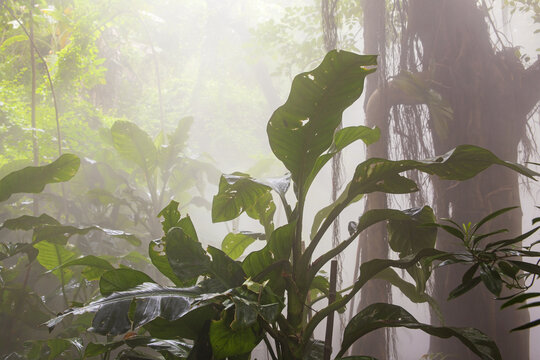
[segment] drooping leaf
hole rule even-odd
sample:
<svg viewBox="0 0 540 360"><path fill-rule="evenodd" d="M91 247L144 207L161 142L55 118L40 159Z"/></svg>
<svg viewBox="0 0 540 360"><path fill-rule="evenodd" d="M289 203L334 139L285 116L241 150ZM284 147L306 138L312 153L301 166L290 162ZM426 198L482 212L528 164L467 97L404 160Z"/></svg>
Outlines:
<svg viewBox="0 0 540 360"><path fill-rule="evenodd" d="M147 174L151 174L157 166L157 151L152 140L149 135L132 122L126 121L116 121L111 128L111 133L114 146L116 150L123 158L136 164Z"/></svg>
<svg viewBox="0 0 540 360"><path fill-rule="evenodd" d="M501 309L503 309L510 306L515 304L524 302L529 299L532 298L536 297L540 297L540 292L532 292L530 293L524 293L517 295L513 297L509 300L504 303L501 307Z"/></svg>
<svg viewBox="0 0 540 360"><path fill-rule="evenodd" d="M463 294L464 294L469 291L476 286L481 282L481 280L480 276L477 276L461 283L460 285L455 288L450 292L447 300L450 300L458 297Z"/></svg>
<svg viewBox="0 0 540 360"><path fill-rule="evenodd" d="M320 65L315 70L297 75L293 81L289 97L285 104L278 108L273 114L268 123L267 130L269 141L273 152L291 173L292 179L298 186L303 186L308 176L311 172L319 156L331 146L334 132L341 120L342 112L359 98L362 92L365 77L375 70L364 68L376 64L376 56L363 56L344 51L330 51Z"/></svg>
<svg viewBox="0 0 540 360"><path fill-rule="evenodd" d="M11 230L23 230L27 231L32 229L41 225L60 225L60 223L55 219L47 214L43 213L38 217L26 215L23 215L19 217L6 220L0 227L0 229L5 228Z"/></svg>
<svg viewBox="0 0 540 360"><path fill-rule="evenodd" d="M470 328L438 327L418 322L413 316L404 309L396 305L390 304L376 303L367 307L354 316L346 327L343 337L341 349L337 356L338 358L357 340L363 336L377 329L391 327L403 327L422 330L430 335L445 338L455 337L482 359L487 360L502 360L501 355L495 343L491 340L483 333L476 329Z"/></svg>
<svg viewBox="0 0 540 360"><path fill-rule="evenodd" d="M103 228L96 225L88 227L79 227L68 225L42 225L34 228L33 235L33 243L37 243L45 240L51 242L62 245L65 245L69 238L74 235L85 235L91 231L100 231L109 236L123 239L135 246L140 245L140 240L135 235L117 230Z"/></svg>
<svg viewBox="0 0 540 360"><path fill-rule="evenodd" d="M442 318L442 314L440 313L440 309L436 301L429 295L425 292L419 291L416 286L410 283L403 279L403 277L398 275L392 268L387 268L375 275L375 279L381 279L387 281L392 285L398 288L402 294L406 296L410 300L415 303L428 303L432 309L436 312L439 318Z"/></svg>
<svg viewBox="0 0 540 360"><path fill-rule="evenodd" d="M72 154L64 154L50 164L42 166L30 166L17 171L12 172L1 179L0 180L0 202L7 200L12 194L19 193L37 193L42 192L46 184L64 182L70 180L78 171L80 164L80 159L76 156Z"/></svg>
<svg viewBox="0 0 540 360"><path fill-rule="evenodd" d="M144 273L137 270L125 268L115 269L107 271L101 276L99 284L101 294L104 296L108 296L115 292L126 291L144 283L154 283L154 280Z"/></svg>
<svg viewBox="0 0 540 360"><path fill-rule="evenodd" d="M415 186L411 181L398 175L406 171L416 169L429 174L434 175L446 180L468 180L492 165L502 165L528 177L533 178L539 174L518 164L501 160L488 150L472 145L461 145L443 155L419 161L413 160L405 160L395 161L377 158L371 158L358 165L353 178L348 189L349 193L348 199L351 199L358 195L378 191L382 191L390 193L404 193L416 191Z"/></svg>
<svg viewBox="0 0 540 360"><path fill-rule="evenodd" d="M62 264L58 267L59 269L64 268L75 266L85 266L85 268L82 272L82 274L86 279L90 281L94 280L98 280L105 271L114 270L114 267L106 260L102 258L92 255L82 257L68 261Z"/></svg>
<svg viewBox="0 0 540 360"><path fill-rule="evenodd" d="M499 296L502 289L502 284L503 286L502 280L498 272L481 262L480 271L480 277L482 281L488 290L495 295Z"/></svg>
<svg viewBox="0 0 540 360"><path fill-rule="evenodd" d="M91 312L97 312L92 323L92 330L103 335L107 334L116 335L123 333L129 330L132 324L128 317L128 313L131 303L135 298L139 300L150 298L171 298L183 301L178 299L183 299L190 302L195 298L200 295L200 288L195 287L191 288L171 288L165 287L152 283L144 283L128 291L115 292L107 297L95 301L84 307L73 308L66 311L61 315L48 321L46 324L51 330L66 317L70 315L79 315ZM175 311L174 306L178 304L174 300L169 304L174 308L170 310L166 307L161 307L162 303L159 301L159 316L167 316L167 314L174 314L173 318L164 318L169 321L177 320L176 316L182 316L186 313L180 315ZM139 302L136 306L145 307L147 304ZM155 308L147 308L148 312L155 313ZM139 323L139 327L145 324ZM158 302L153 303L157 306Z"/></svg>

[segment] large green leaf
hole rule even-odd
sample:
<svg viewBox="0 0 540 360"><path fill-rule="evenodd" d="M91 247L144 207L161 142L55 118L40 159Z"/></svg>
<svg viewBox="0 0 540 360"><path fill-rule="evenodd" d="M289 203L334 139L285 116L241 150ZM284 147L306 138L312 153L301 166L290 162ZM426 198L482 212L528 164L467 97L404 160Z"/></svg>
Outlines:
<svg viewBox="0 0 540 360"><path fill-rule="evenodd" d="M165 249L165 243L164 239L156 239L149 242L149 256L153 265L164 275L172 281L175 285L180 286L187 283L183 281L177 277L172 268L169 262ZM190 282L193 284L193 281ZM188 284L190 281L187 282Z"/></svg>
<svg viewBox="0 0 540 360"><path fill-rule="evenodd" d="M209 334L214 356L218 359L230 358L236 356L251 352L262 339L256 326L249 327L236 330L231 329L232 316L224 316L224 318L211 322Z"/></svg>
<svg viewBox="0 0 540 360"><path fill-rule="evenodd" d="M168 232L164 239L166 243L166 252L169 263L176 276L183 281L189 281L203 275L208 274L211 260L197 239L194 239L185 232L183 228L174 227Z"/></svg>
<svg viewBox="0 0 540 360"><path fill-rule="evenodd" d="M93 255L89 255L68 261L60 265L58 268L65 268L75 266L85 266L84 270L81 273L88 281L97 280L103 275L104 272L115 269L107 260Z"/></svg>
<svg viewBox="0 0 540 360"><path fill-rule="evenodd" d="M50 270L62 281L65 283L69 280L72 271L60 269L60 266L69 261L74 259L77 255L77 253L68 249L64 246L61 246L47 241L43 241L33 245L38 251L37 260L45 269Z"/></svg>
<svg viewBox="0 0 540 360"><path fill-rule="evenodd" d="M262 197L269 195L270 187L245 174L237 172L229 175L222 175L220 181L218 194L214 196L212 207L212 218L213 222L229 221L237 217L245 211L249 210L255 207ZM276 211L271 196L266 198L266 204L260 204L259 207L268 211ZM257 211L251 211L249 215L257 214Z"/></svg>
<svg viewBox="0 0 540 360"><path fill-rule="evenodd" d="M181 215L178 209L179 204L176 200L171 200L169 204L159 212L158 217L163 217L162 226L164 233L167 233L172 227L176 227L181 217Z"/></svg>
<svg viewBox="0 0 540 360"><path fill-rule="evenodd" d="M99 285L101 294L104 296L108 296L115 292L126 291L144 283L152 283L155 281L146 274L137 270L126 268L119 269L115 269L105 272L100 279Z"/></svg>
<svg viewBox="0 0 540 360"><path fill-rule="evenodd" d="M439 305L437 303L433 298L424 291L419 290L416 286L410 283L403 279L403 276L398 275L394 270L390 268L386 268L377 274L374 278L383 280L388 281L392 285L398 288L400 292L404 295L410 300L415 303L428 303L435 312L440 319L442 319L442 314L440 311Z"/></svg>
<svg viewBox="0 0 540 360"><path fill-rule="evenodd" d="M86 306L67 310L59 316L48 321L46 325L51 329L69 315L79 315L91 312L97 312L92 323L92 330L103 335L108 334L115 335L123 333L131 329L132 324L128 316L132 300L137 299L134 311L139 313L137 326L143 326L147 322L159 316L169 321L174 321L188 313L189 309L185 303L191 304L200 294L200 288L196 287L190 288L170 288L151 283L144 283L128 291L115 292L107 297L93 302ZM145 303L144 299L154 299Z"/></svg>
<svg viewBox="0 0 540 360"><path fill-rule="evenodd" d="M69 181L78 171L80 164L80 159L76 156L72 154L63 154L56 160L50 164L43 166L30 166L17 171L12 172L1 179L0 180L0 202L7 200L12 194L19 193L37 193L42 192L46 184Z"/></svg>
<svg viewBox="0 0 540 360"><path fill-rule="evenodd" d="M345 328L341 349L336 357L340 358L354 342L363 336L377 329L391 327L404 327L412 329L419 329L433 336L444 338L455 337L481 358L485 360L502 360L501 356L496 344L483 333L476 329L472 328L438 327L418 322L413 316L404 309L396 305L390 304L376 303L367 307L354 316Z"/></svg>
<svg viewBox="0 0 540 360"><path fill-rule="evenodd" d="M247 275L255 279L259 282L266 279L270 280L269 285L277 295L283 291L285 284L282 275L282 271L286 266L290 266L289 260L295 229L295 224L294 222L278 228L273 232L266 246L262 249L251 253L246 257L242 263L242 267Z"/></svg>
<svg viewBox="0 0 540 360"><path fill-rule="evenodd" d="M84 354L86 358L92 357L104 354L125 345L131 348L146 347L156 350L166 357L164 359L183 359L187 358L192 347L192 345L176 340L163 340L145 336L134 336L122 340L100 344L90 342L86 347ZM176 357L167 357L167 355L174 356Z"/></svg>
<svg viewBox="0 0 540 360"><path fill-rule="evenodd" d="M76 235L85 235L91 231L100 231L109 236L123 239L135 246L140 245L140 240L132 234L117 230L103 228L98 226L82 227L78 227L69 225L47 224L42 221L49 222L50 218L44 218L42 214L40 217L36 217L26 216L12 220L8 225L4 224L6 227L15 229L19 228L21 229L26 228L33 224L33 244L36 244L42 241L49 241L49 242L61 245L65 245L71 236Z"/></svg>
<svg viewBox="0 0 540 360"><path fill-rule="evenodd" d="M117 152L124 158L138 165L147 175L151 174L157 165L157 151L152 140L149 135L132 122L126 121L116 121L111 128L111 133L114 146Z"/></svg>
<svg viewBox="0 0 540 360"><path fill-rule="evenodd" d="M371 158L358 165L349 189L349 199L361 193L368 193L376 191L382 191L392 193L403 193L416 191L416 185L410 180L403 178L398 174L406 171L416 169L429 174L436 175L442 179L449 180L468 180L492 165L502 165L528 177L533 178L539 174L518 164L501 160L488 150L474 145L461 145L443 155L419 161L413 160L405 160L395 161L377 158Z"/></svg>
<svg viewBox="0 0 540 360"><path fill-rule="evenodd" d="M23 215L19 217L6 220L1 226L0 224L0 229L5 228L11 230L24 230L26 231L34 229L36 227L43 225L60 225L60 223L55 219L47 214L43 213L38 217L27 215Z"/></svg>
<svg viewBox="0 0 540 360"><path fill-rule="evenodd" d="M388 223L388 241L391 249L399 254L400 258L408 255L417 253L421 250L427 248L434 248L437 234L437 227L427 227L422 225L435 223L436 219L433 210L428 206L423 207L404 210L404 212L409 218L405 220L390 219ZM425 287L431 273L431 264L425 263L421 260L416 264L406 270L416 282L418 291L422 294L425 290Z"/></svg>
<svg viewBox="0 0 540 360"><path fill-rule="evenodd" d="M207 252L212 258L209 269L215 278L219 280L228 288L233 288L241 285L246 280L246 276L239 262L236 262L219 249L208 245Z"/></svg>
<svg viewBox="0 0 540 360"><path fill-rule="evenodd" d="M76 354L80 357L81 356L83 347L81 339L72 338L70 339L59 339L37 340L29 341L25 342L25 346L27 349L27 360L53 360L61 358L66 358L66 355L71 358L75 358L75 353L67 352L73 348L77 351ZM12 359L9 356L3 359ZM47 357L43 357L44 353L48 355Z"/></svg>
<svg viewBox="0 0 540 360"><path fill-rule="evenodd" d="M233 259L239 258L244 252L247 247L252 244L255 240L260 239L264 239L264 234L247 232L242 232L238 233L231 233L227 234L222 243L222 249L227 255Z"/></svg>
<svg viewBox="0 0 540 360"><path fill-rule="evenodd" d="M321 63L315 70L297 75L293 81L289 97L285 103L275 111L268 122L267 131L270 144L273 152L291 173L292 179L297 185L302 186L311 172L319 156L330 147L334 136L334 131L341 122L342 112L357 100L362 93L364 80L367 75L376 70L363 67L376 64L376 56L363 56L344 51L330 51Z"/></svg>

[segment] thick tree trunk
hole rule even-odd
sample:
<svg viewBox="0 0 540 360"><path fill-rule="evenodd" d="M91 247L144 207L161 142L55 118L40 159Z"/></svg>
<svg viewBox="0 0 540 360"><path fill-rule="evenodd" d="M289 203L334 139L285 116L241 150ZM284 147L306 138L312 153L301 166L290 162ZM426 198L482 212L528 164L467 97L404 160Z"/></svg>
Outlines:
<svg viewBox="0 0 540 360"><path fill-rule="evenodd" d="M376 89L383 86L384 78L384 51L385 43L384 39L385 25L385 1L377 0L363 0L364 20L364 53L369 54L380 54L378 71L379 77L367 77L365 91L366 126L377 126L381 131L381 139L367 148L367 157L377 157L388 158L387 146L388 142L388 112L381 112L374 108L386 106L380 101L375 106L371 106L367 100L371 98ZM375 224L362 233L359 242L361 263L377 258L388 258L388 247L386 239L386 229L384 224ZM353 345L352 354L373 356L379 359L388 359L389 338L386 329L380 329L364 337ZM390 286L383 280L371 280L362 288L357 312L370 304L378 302L390 303ZM384 208L388 207L385 193L368 194L365 210ZM383 116L371 116L374 114L383 114Z"/></svg>
<svg viewBox="0 0 540 360"><path fill-rule="evenodd" d="M430 75L430 85L450 104L454 115L444 134L433 132L435 152L439 155L460 144L474 144L487 148L503 159L516 162L518 145L525 133L526 115L538 100L540 84L538 63L526 71L512 51L496 53L491 44L483 11L477 8L475 0L411 0L408 17L410 29L422 43L424 68ZM445 301L449 292L460 283L462 274L454 268L436 271L433 292L439 302L448 326L476 326L495 340L500 348L504 359L529 359L529 333L525 331L510 334L508 330L527 321L528 315L525 311L499 311L500 304L483 288L449 302ZM475 222L491 212L501 208L520 204L518 181L518 175L508 170L496 166L473 179L460 183L437 181L434 187L437 217L450 217L459 223ZM454 341L431 338L430 352L448 354L457 359L477 359L472 353ZM518 234L521 230L521 212L514 211L503 217L487 231L505 227ZM455 250L460 247L456 240L442 239L437 246L444 250Z"/></svg>

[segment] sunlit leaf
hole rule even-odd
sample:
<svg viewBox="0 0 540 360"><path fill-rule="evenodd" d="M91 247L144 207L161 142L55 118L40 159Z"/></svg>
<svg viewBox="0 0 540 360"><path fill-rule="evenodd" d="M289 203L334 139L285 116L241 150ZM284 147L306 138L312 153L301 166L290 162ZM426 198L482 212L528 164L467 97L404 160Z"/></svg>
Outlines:
<svg viewBox="0 0 540 360"><path fill-rule="evenodd" d="M17 171L12 172L1 179L0 180L0 202L7 200L12 194L19 193L37 193L42 192L46 184L64 182L70 180L78 171L80 164L80 159L76 156L72 154L63 154L56 160L50 164L43 166L30 166Z"/></svg>
<svg viewBox="0 0 540 360"><path fill-rule="evenodd" d="M239 258L244 252L247 247L252 244L255 240L260 239L264 239L264 234L256 233L249 233L241 232L239 233L231 233L227 234L222 243L222 249L227 255L233 259Z"/></svg>
<svg viewBox="0 0 540 360"><path fill-rule="evenodd" d="M140 166L147 175L151 174L157 165L157 151L150 136L135 124L128 121L116 121L111 128L111 133L115 149L122 157Z"/></svg>

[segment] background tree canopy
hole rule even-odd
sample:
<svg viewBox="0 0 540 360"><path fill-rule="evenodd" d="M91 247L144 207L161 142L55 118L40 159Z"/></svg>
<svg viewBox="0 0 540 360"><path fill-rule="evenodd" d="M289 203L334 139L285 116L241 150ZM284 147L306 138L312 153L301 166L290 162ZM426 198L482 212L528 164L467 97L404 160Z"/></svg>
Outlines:
<svg viewBox="0 0 540 360"><path fill-rule="evenodd" d="M504 161L525 164L537 172L540 83L539 39L540 9L539 1L459 0L294 0L185 0L0 0L0 324L9 334L0 339L0 355L33 358L72 358L76 356L129 356L134 347L117 338L103 342L99 334L85 332L92 322L92 314L83 314L56 327L51 337L41 325L58 313L148 282L184 289L205 278L204 290L225 291L215 283L217 258L242 262L243 275L256 276L278 240L293 222L301 243L292 246L290 260L306 266L339 244L360 223L359 216L379 209L433 208L435 218L452 218L462 235L440 225L436 249L451 253L461 251L470 232L460 224L475 224L489 214L498 213L482 228L496 240L519 239L514 244L527 246L534 242L532 219L538 216L538 186L517 173L526 171L473 152L487 164L499 164L465 181L414 165L404 174L392 174L390 186L363 193L348 182L361 177L357 165L367 159L430 159L465 144L483 147ZM386 271L363 285L338 316L334 330L334 356L346 342L351 354L380 358L438 358L450 353L461 359L477 358L478 352L439 337L425 338L416 333L384 328L361 338L345 324L374 303L402 304L426 326L476 327L496 341L503 358L525 359L540 352L533 340L539 330L508 332L539 317L535 311L506 309L492 299L507 279L532 270L508 260L498 260L472 274L455 266L436 270L428 283L419 278L427 263L401 273ZM346 291L360 276L361 265L372 260L414 255L396 244L403 239L381 222L366 229L340 259L336 291ZM365 88L346 84L356 73L340 78L339 68L320 64L333 48L377 57L377 71L366 77ZM317 304L306 314L288 302L288 322L307 324L326 303L330 288L328 263L298 292ZM167 234L174 227L181 229L212 262L201 261L209 268L201 273L169 254ZM335 77L319 89L294 76L320 67ZM190 335L186 344L175 343L162 357L181 358L200 340ZM251 307L256 299L237 288L231 305L215 300L212 306L237 309L243 299ZM301 341L288 350L314 352L320 344ZM419 350L403 349L404 336L416 336ZM278 272L271 269L271 290L292 290L272 276ZM271 294L259 289L265 306L279 303ZM329 235L317 234L342 212ZM139 345L159 352L165 345L147 341ZM225 328L233 320L227 316L214 314ZM362 65L371 73L375 57L368 57ZM414 293L395 278L400 276L421 293ZM323 91L332 86L340 91L327 97ZM150 321L150 333L164 324ZM235 356L226 349L217 358ZM246 285L249 292L264 282ZM313 332L322 340L322 325ZM514 205L520 209L496 213ZM258 319L268 320L258 307ZM450 290L457 299L447 302ZM305 105L315 101L315 111Z"/></svg>

